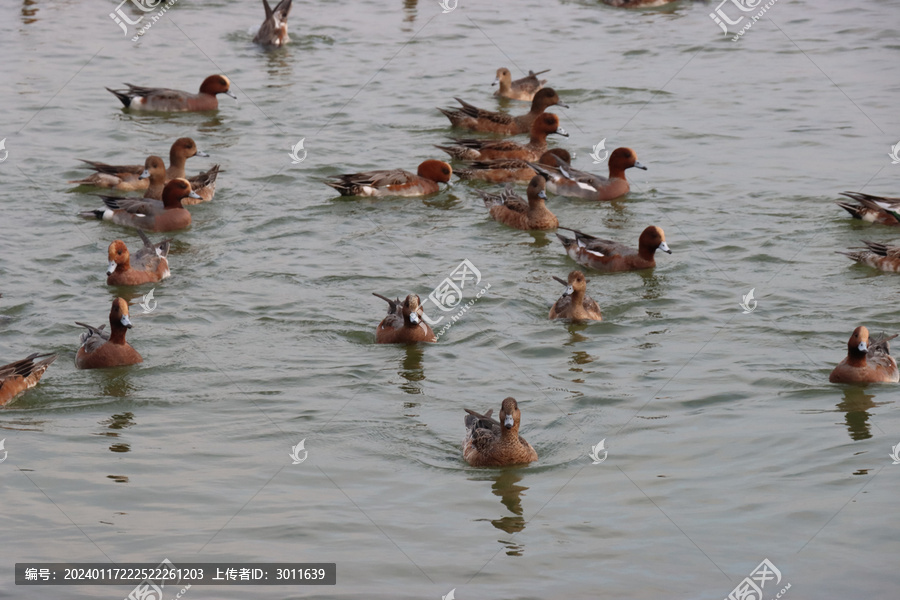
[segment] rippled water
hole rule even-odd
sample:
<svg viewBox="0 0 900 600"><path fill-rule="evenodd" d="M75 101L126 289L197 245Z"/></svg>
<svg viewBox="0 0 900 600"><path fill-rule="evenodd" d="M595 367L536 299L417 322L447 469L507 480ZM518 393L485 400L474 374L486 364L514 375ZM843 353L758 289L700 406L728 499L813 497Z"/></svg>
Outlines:
<svg viewBox="0 0 900 600"><path fill-rule="evenodd" d="M900 10L887 0L778 2L737 43L708 18L716 4L681 2L663 9L626 11L587 1L470 2L445 15L437 2L294 2L291 46L266 54L249 43L263 13L258 2L182 0L135 45L107 17L115 3L25 1L0 7L0 45L4 58L0 127L10 157L0 165L2 188L2 363L39 351L61 353L38 387L0 413L8 459L0 465L3 493L0 596L20 598L122 598L128 587L15 587L12 566L17 561L211 562L220 560L337 562L334 588L191 588L188 598L439 598L455 588L456 598L723 598L766 557L781 570L788 598L893 598L896 594L896 467L887 456L900 439L896 386L850 388L826 383L854 326L898 332L897 277L856 265L834 252L866 240L897 241L896 230L854 222L833 203L842 189L896 195L897 172L886 153L900 137L897 109ZM426 199L337 199L320 179L337 173L385 167L416 168L452 130L434 107L452 105L454 95L492 109L491 82L500 65L521 72L550 68L549 82L572 108L557 111L572 137L554 142L577 153L576 167L600 172L587 155L594 143L633 147L649 171L632 173L628 199L601 204L552 197L548 204L564 225L632 243L649 223L664 227L672 250L650 273L590 274L589 291L604 309L604 323L572 326L545 320L562 287L551 279L574 268L553 234L514 231L492 222L470 186L462 183ZM212 157L188 161L189 173L222 164L216 200L192 209L194 227L175 235L171 278L154 287L159 308L146 315L136 305L152 285L130 290L135 326L128 337L146 361L137 368L77 372L73 363L80 321L103 324L113 295L104 280L106 246L114 238L136 239L124 229L75 217L97 199L64 183L85 173L76 158L136 163L188 134ZM375 346L372 335L386 305L370 293L427 295L464 258L476 265L490 289L436 345L414 348ZM509 394L521 403L524 435L541 455L538 463L517 470L471 469L461 459L464 407L496 410ZM103 88L126 82L193 90L207 74L229 75L240 101L222 97L218 114L144 115L126 114ZM605 438L609 459L594 466L586 454ZM304 137L307 160L293 166L287 152ZM744 315L737 303L753 287L759 307ZM292 466L289 449L304 439L308 460Z"/></svg>

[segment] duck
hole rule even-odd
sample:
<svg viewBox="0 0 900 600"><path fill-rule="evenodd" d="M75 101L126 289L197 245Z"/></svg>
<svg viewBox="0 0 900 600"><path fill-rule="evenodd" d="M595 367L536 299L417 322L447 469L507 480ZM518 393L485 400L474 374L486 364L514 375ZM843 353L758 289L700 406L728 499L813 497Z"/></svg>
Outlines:
<svg viewBox="0 0 900 600"><path fill-rule="evenodd" d="M555 134L568 137L568 133L560 126L558 117L554 114L545 112L535 119L532 125L530 140L528 144L522 144L508 140L490 140L471 138L462 139L456 138L452 139L453 146L435 146L455 158L461 160L480 160L506 158L517 158L529 161L537 161L547 149L546 135Z"/></svg>
<svg viewBox="0 0 900 600"><path fill-rule="evenodd" d="M416 175L401 169L371 171L367 172L341 175L332 181L324 181L325 184L337 190L341 196L403 196L407 197L429 195L439 191L438 183L450 183L453 168L446 162L435 160L427 160L419 164Z"/></svg>
<svg viewBox="0 0 900 600"><path fill-rule="evenodd" d="M145 190L149 187L149 170L146 163L152 158L159 158L151 156L145 161L144 165L111 165L101 162L78 159L90 166L96 172L85 178L77 180L70 180L69 183L127 191L138 191ZM169 155L170 165L165 174L166 181L177 178L186 178L185 166L187 159L195 156L204 157L210 157L208 153L199 150L194 140L188 137L183 137L176 140L171 146ZM141 178L146 171L148 176Z"/></svg>
<svg viewBox="0 0 900 600"><path fill-rule="evenodd" d="M197 194L198 198L187 197L182 200L184 205L193 205L211 201L215 196L217 178L220 172L220 165L215 164L208 171L202 172L195 176L185 177L191 185L193 191Z"/></svg>
<svg viewBox="0 0 900 600"><path fill-rule="evenodd" d="M527 203L515 193L511 185L498 195L477 190L482 197L491 217L502 224L521 230L547 230L556 229L559 225L557 217L545 207L546 198L544 177L536 174L529 183L527 190Z"/></svg>
<svg viewBox="0 0 900 600"><path fill-rule="evenodd" d="M609 179L574 169L566 162L557 157L553 158L556 163L529 165L547 178L547 190L554 194L569 197L600 201L612 200L626 195L631 189L625 175L625 170L632 168L647 170L646 166L637 161L636 153L630 148L622 147L614 150L609 159Z"/></svg>
<svg viewBox="0 0 900 600"><path fill-rule="evenodd" d="M0 367L0 406L6 406L22 393L36 385L50 365L57 359L58 355L51 353L33 353L25 358Z"/></svg>
<svg viewBox="0 0 900 600"><path fill-rule="evenodd" d="M502 97L510 99L526 101L532 101L537 92L547 83L547 79L539 80L537 76L549 71L549 69L538 72L529 71L529 76L513 81L511 73L508 68L502 67L497 70L495 79L491 86L499 85L499 88L492 94L496 97Z"/></svg>
<svg viewBox="0 0 900 600"><path fill-rule="evenodd" d="M513 135L530 133L533 122L539 116L548 108L555 105L567 108L569 106L561 101L556 91L551 88L543 88L534 95L530 112L514 117L504 113L481 109L458 98L454 98L461 104L462 109L438 108L450 121L453 126L480 132L484 132Z"/></svg>
<svg viewBox="0 0 900 600"><path fill-rule="evenodd" d="M182 200L187 197L199 198L187 180L178 178L169 181L164 188L162 201L146 199L104 197L107 208L79 213L84 218L110 221L119 225L155 232L173 231L188 228L191 223L191 214L183 207Z"/></svg>
<svg viewBox="0 0 900 600"><path fill-rule="evenodd" d="M573 270L569 275L567 281L554 276L553 279L566 286L566 290L551 308L549 315L549 320L562 319L570 319L576 321L584 321L589 320L602 321L602 315L598 304L586 294L586 285L587 281L583 273L578 270Z"/></svg>
<svg viewBox="0 0 900 600"><path fill-rule="evenodd" d="M408 295L404 301L390 299L382 295L373 292L373 295L386 301L389 305L388 314L376 328L376 344L408 344L420 342L436 342L437 338L429 325L423 319L424 312L418 295Z"/></svg>
<svg viewBox="0 0 900 600"><path fill-rule="evenodd" d="M900 198L881 197L858 192L841 192L842 195L858 201L858 205L842 202L836 203L846 210L856 219L860 219L867 222L889 225L900 225Z"/></svg>
<svg viewBox="0 0 900 600"><path fill-rule="evenodd" d="M189 196L182 199L182 205L187 206L207 202L212 200L215 194L217 176L221 172L219 165L214 165L211 169L198 175L186 178L197 197ZM161 201L164 185L160 183L160 179L166 182L171 181L164 178L165 170L162 177L157 174L151 173L149 179L151 183L143 195L143 199ZM120 200L131 200L120 196L115 196L96 194L105 204L118 206ZM146 171L142 177L146 177ZM156 190L159 185L159 191Z"/></svg>
<svg viewBox="0 0 900 600"><path fill-rule="evenodd" d="M520 159L492 159L481 161L468 161L465 168L454 170L455 175L462 180L481 180L494 183L513 183L520 182L527 183L537 174L535 170L527 161ZM555 148L547 151L539 157L538 164L543 165L556 165L553 154L567 163L571 161L570 153L563 148Z"/></svg>
<svg viewBox="0 0 900 600"><path fill-rule="evenodd" d="M655 252L659 249L671 255L671 251L665 240L663 229L656 226L648 226L640 235L637 249L631 248L624 244L595 237L570 228L559 227L575 233L575 239L568 238L558 233L557 234L567 253L577 263L601 272L618 272L647 269L655 267Z"/></svg>
<svg viewBox="0 0 900 600"><path fill-rule="evenodd" d="M143 242L143 247L132 256L123 240L115 240L109 245L108 254L107 285L138 285L146 283L157 282L170 276L169 266L167 256L170 245L170 240L164 240L156 244L151 241L142 230L136 229Z"/></svg>
<svg viewBox="0 0 900 600"><path fill-rule="evenodd" d="M76 354L75 364L78 369L91 369L124 366L136 364L143 362L141 355L125 340L126 330L132 328L132 324L129 318L128 305L124 299L120 297L113 300L109 316L110 332L103 331L105 326L95 327L77 322L76 324L88 330L80 335L80 346Z"/></svg>
<svg viewBox="0 0 900 600"><path fill-rule="evenodd" d="M846 255L857 262L888 272L892 272L896 273L900 272L900 246L892 246L882 243L863 240L861 241L867 248L856 252L846 251L837 251L837 253Z"/></svg>
<svg viewBox="0 0 900 600"><path fill-rule="evenodd" d="M144 192L143 198L153 200L161 200L165 184L167 180L165 166L163 160L157 156L150 156L145 162L145 169L138 179L150 181ZM120 199L120 196L111 196L99 194L94 194L105 202L110 200L114 201Z"/></svg>
<svg viewBox="0 0 900 600"><path fill-rule="evenodd" d="M466 436L463 446L463 457L468 464L474 467L497 467L527 464L538 460L538 455L532 446L518 433L521 420L521 413L514 398L508 397L502 401L499 415L500 421L494 420L492 416L493 408L482 414L469 409L464 409L467 414L464 418L466 429Z"/></svg>
<svg viewBox="0 0 900 600"><path fill-rule="evenodd" d="M265 15L265 19L252 41L266 48L277 48L289 42L287 18L291 8L292 0L281 0L276 6L274 11L270 6L267 0L263 0Z"/></svg>
<svg viewBox="0 0 900 600"><path fill-rule="evenodd" d="M127 89L121 90L106 89L120 100L126 109L144 111L175 112L200 112L218 110L218 104L217 95L223 93L237 100L237 96L230 89L231 81L224 75L219 74L209 76L203 81L197 94L173 89L136 86L126 82Z"/></svg>
<svg viewBox="0 0 900 600"><path fill-rule="evenodd" d="M829 379L830 383L897 383L900 379L900 372L896 361L890 354L889 341L897 337L897 334L887 337L883 335L870 341L868 329L864 326L859 326L853 332L848 342L848 354L830 374Z"/></svg>

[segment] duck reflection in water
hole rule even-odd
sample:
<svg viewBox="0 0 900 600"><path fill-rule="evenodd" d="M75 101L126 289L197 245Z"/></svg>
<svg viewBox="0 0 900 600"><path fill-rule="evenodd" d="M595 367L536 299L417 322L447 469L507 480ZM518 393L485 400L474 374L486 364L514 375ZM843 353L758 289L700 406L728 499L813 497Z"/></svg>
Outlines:
<svg viewBox="0 0 900 600"><path fill-rule="evenodd" d="M526 522L523 516L522 495L529 488L518 484L524 477L518 469L506 469L489 477L474 477L470 479L482 481L493 480L492 490L494 494L500 498L502 503L511 514L490 520L491 524L496 528L508 534L515 534L525 529ZM511 540L500 539L499 542L507 546L507 555L521 556L525 547ZM484 522L490 519L479 519Z"/></svg>
<svg viewBox="0 0 900 600"><path fill-rule="evenodd" d="M107 431L105 431L95 434L112 438L120 438L119 430L123 430L129 428L135 424L134 418L134 414L130 412L118 414L113 414L108 418L98 423L107 427ZM111 443L109 450L113 452L130 452L130 444L122 442Z"/></svg>
<svg viewBox="0 0 900 600"><path fill-rule="evenodd" d="M847 387L844 391L844 399L836 405L838 411L845 413L845 422L851 439L857 441L872 438L871 426L869 422L870 414L867 410L889 403L887 402L874 402L874 393L869 393L870 389L855 387Z"/></svg>
<svg viewBox="0 0 900 600"><path fill-rule="evenodd" d="M420 345L409 345L404 347L405 355L400 363L400 369L397 374L405 380L399 384L400 389L406 393L411 394L420 394L424 393L422 383L425 379L424 370L422 363L422 359L424 355L424 348Z"/></svg>
<svg viewBox="0 0 900 600"><path fill-rule="evenodd" d="M418 0L403 0L403 8L405 16L404 22L409 23L414 23L416 19L417 13L417 4ZM403 29L408 32L409 28L408 27Z"/></svg>
<svg viewBox="0 0 900 600"><path fill-rule="evenodd" d="M30 24L38 22L37 16L36 16L39 10L36 0L24 0L21 11L23 24Z"/></svg>

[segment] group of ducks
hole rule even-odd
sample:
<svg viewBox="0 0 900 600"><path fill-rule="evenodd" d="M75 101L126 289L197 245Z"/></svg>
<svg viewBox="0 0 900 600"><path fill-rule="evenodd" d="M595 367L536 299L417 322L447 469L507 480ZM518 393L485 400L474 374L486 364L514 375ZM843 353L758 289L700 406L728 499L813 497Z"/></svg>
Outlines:
<svg viewBox="0 0 900 600"><path fill-rule="evenodd" d="M507 226L525 231L565 229L574 233L574 238L556 234L568 255L579 264L604 273L654 268L656 250L671 253L662 228L648 225L639 238L637 248L560 226L557 218L546 206L547 194L597 201L612 200L628 193L630 189L625 173L630 168L645 169L631 148L619 148L610 153L607 178L573 169L570 155L565 149L548 149L547 137L552 134L568 137L556 114L545 112L551 106L569 107L539 77L544 71L514 81L507 67L496 71L494 96L531 102L530 112L516 116L484 109L457 98L460 108L438 108L456 129L510 136L529 134L528 143L496 138L452 138L450 144L435 146L463 165L455 170L448 162L430 159L420 163L415 174L402 169L382 170L343 174L324 182L344 196L382 197L387 196L423 196L438 192L440 183L449 183L453 174L466 181L476 180L507 184L499 193L477 190L491 218ZM520 413L514 398L504 399L498 421L491 418L492 411L480 414L467 410L463 458L473 466L520 464L538 459L534 449L519 435ZM425 319L419 295L410 294L403 300L372 293L388 303L388 313L376 328L376 344L436 342L437 338ZM585 273L574 269L565 280L553 277L565 286L564 294L550 307L549 318L582 321L602 321L600 306L587 294ZM527 183L526 200L516 193L514 183Z"/></svg>
<svg viewBox="0 0 900 600"><path fill-rule="evenodd" d="M344 196L421 196L435 193L456 174L460 179L507 184L499 193L477 190L493 220L519 230L571 230L573 238L556 233L568 256L579 264L601 273L653 269L657 249L671 254L662 229L650 224L640 235L637 249L562 226L546 206L547 194L602 202L624 196L631 189L624 173L631 168L645 169L631 148L618 148L609 155L608 178L573 169L568 151L547 147L547 135L568 136L556 115L544 111L553 106L568 107L536 72L514 81L508 68L499 68L496 75L494 96L531 102L530 112L516 116L480 108L458 98L459 108L440 108L453 127L478 132L511 136L528 134L527 144L505 139L453 138L450 144L435 146L462 164L455 171L447 161L425 160L414 174L401 169L345 174L325 182ZM186 177L185 160L195 156L207 157L191 138L180 138L171 145L168 169L160 156L148 156L143 165L113 165L92 161L84 161L95 173L70 183L127 192L144 191L142 198L101 196L106 206L80 215L136 229L143 246L132 255L124 241L116 239L108 247L107 285L130 286L159 281L169 276L169 238L154 244L144 232L175 232L191 225L191 214L184 206L209 201L214 196L219 164L193 177ZM530 444L518 434L521 414L515 398L505 398L500 406L499 421L492 418L492 409L483 414L466 409L463 456L471 466L498 466L529 463L539 458ZM132 365L142 362L141 356L124 338L131 326L127 300L117 297L111 304L108 329L77 323L85 328L75 359L76 368L87 369ZM197 93L127 84L124 90L109 89L128 110L163 112L209 111L218 109L218 93L236 98L224 74L206 77ZM890 355L888 341L896 336L870 339L867 328L860 326L849 339L847 357L831 372L830 381L837 383L899 382L897 362ZM410 343L438 341L424 317L419 295L411 294L401 301L374 294L388 303L388 313L376 328L376 343ZM582 321L602 321L601 308L587 293L585 273L573 269L566 280L553 276L566 290L550 309L549 318ZM58 355L35 354L0 368L0 407L35 384ZM900 226L900 200L846 192L858 205L839 203L857 219ZM263 0L266 18L253 41L265 47L278 47L289 41L286 21L293 0L281 0L274 10ZM900 248L866 241L866 250L845 253L857 261L888 271L900 272ZM612 5L645 6L659 2L609 0ZM525 200L514 191L514 183L527 183Z"/></svg>

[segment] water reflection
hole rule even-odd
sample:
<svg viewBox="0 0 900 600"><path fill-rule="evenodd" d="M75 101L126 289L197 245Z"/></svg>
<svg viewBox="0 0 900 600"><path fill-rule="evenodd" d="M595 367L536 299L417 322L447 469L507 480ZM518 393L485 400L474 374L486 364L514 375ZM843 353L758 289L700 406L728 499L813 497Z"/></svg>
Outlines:
<svg viewBox="0 0 900 600"><path fill-rule="evenodd" d="M126 412L121 414L115 414L108 418L98 423L101 425L105 425L108 430L95 434L111 438L119 438L119 430L128 428L134 425L134 414L130 412ZM112 443L109 449L113 452L130 452L130 444L122 442Z"/></svg>
<svg viewBox="0 0 900 600"><path fill-rule="evenodd" d="M22 20L24 24L31 24L38 21L36 15L39 9L37 6L37 0L23 0L23 4L21 12L22 16Z"/></svg>
<svg viewBox="0 0 900 600"><path fill-rule="evenodd" d="M96 375L106 378L102 385L102 389L101 394L105 396L123 398L128 396L138 390L137 386L133 385L127 375L132 366L95 370Z"/></svg>
<svg viewBox="0 0 900 600"><path fill-rule="evenodd" d="M405 354L400 364L400 371L397 372L404 380L400 385L400 389L406 393L411 394L423 394L424 392L422 383L425 379L424 371L422 360L425 350L422 344L405 345Z"/></svg>
<svg viewBox="0 0 900 600"><path fill-rule="evenodd" d="M417 15L417 4L418 0L404 0L403 4L404 18L404 23L414 23ZM401 28L405 31L412 30L408 27Z"/></svg>
<svg viewBox="0 0 900 600"><path fill-rule="evenodd" d="M500 498L502 503L511 514L490 520L491 524L496 528L508 534L513 535L525 529L526 522L523 516L524 510L522 506L522 494L529 488L518 484L523 478L521 470L515 468L502 470L489 478L493 480L492 490L494 494ZM500 539L499 542L506 545L508 556L521 556L524 550L524 546L509 539ZM478 480L483 480L488 478L472 478Z"/></svg>
<svg viewBox="0 0 900 600"><path fill-rule="evenodd" d="M646 300L653 300L661 297L665 293L664 279L656 275L655 269L648 269L637 272L641 275L644 290L641 297Z"/></svg>
<svg viewBox="0 0 900 600"><path fill-rule="evenodd" d="M849 387L844 390L844 399L836 405L838 410L845 413L845 422L851 439L857 441L872 438L871 426L869 422L870 414L867 410L888 403L874 401L875 394L867 393L867 388Z"/></svg>
<svg viewBox="0 0 900 600"><path fill-rule="evenodd" d="M288 48L284 47L278 49L265 52L268 74L275 80L287 81L292 78L294 61L289 59L292 58ZM280 84L270 83L269 87L290 87L291 83L284 83Z"/></svg>
<svg viewBox="0 0 900 600"><path fill-rule="evenodd" d="M531 245L535 248L540 248L545 247L553 243L557 239L555 233L552 237L548 236L546 232L542 231L529 231L533 238L535 242Z"/></svg>

